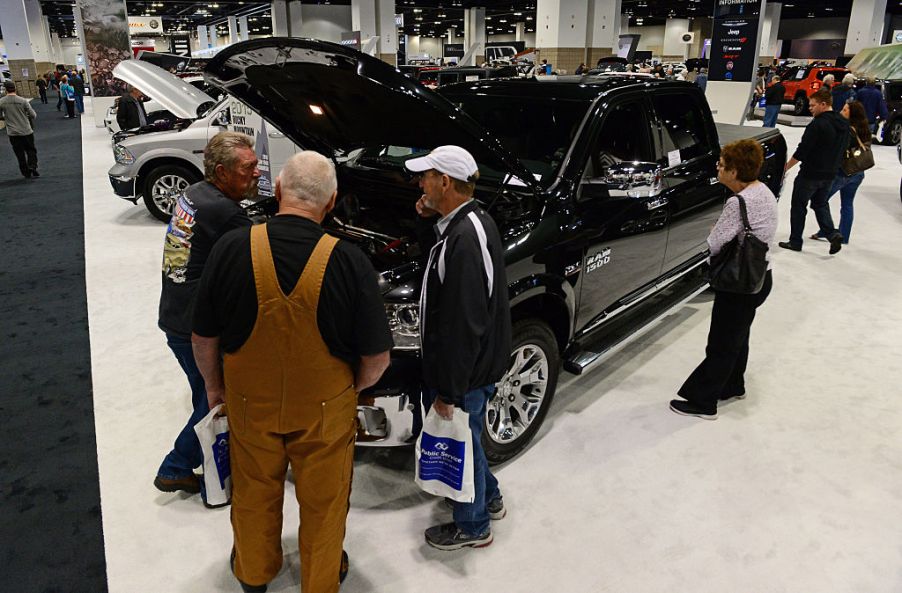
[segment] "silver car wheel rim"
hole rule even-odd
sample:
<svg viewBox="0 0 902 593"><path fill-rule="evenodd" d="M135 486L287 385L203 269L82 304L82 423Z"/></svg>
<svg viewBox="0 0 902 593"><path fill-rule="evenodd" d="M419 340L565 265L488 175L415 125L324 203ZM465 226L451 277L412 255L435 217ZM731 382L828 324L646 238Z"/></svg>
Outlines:
<svg viewBox="0 0 902 593"><path fill-rule="evenodd" d="M899 144L900 140L902 137L902 122L894 122L890 130L890 136L891 144Z"/></svg>
<svg viewBox="0 0 902 593"><path fill-rule="evenodd" d="M549 365L547 355L542 348L534 344L526 344L516 349L512 354L510 367L496 387L496 394L488 403L486 411L486 431L491 440L499 444L509 444L515 441L532 425L544 401L548 384Z"/></svg>
<svg viewBox="0 0 902 593"><path fill-rule="evenodd" d="M189 186L188 181L180 176L172 174L160 176L153 185L151 191L151 198L154 204L162 211L168 214L171 214L175 203L180 195L184 193Z"/></svg>

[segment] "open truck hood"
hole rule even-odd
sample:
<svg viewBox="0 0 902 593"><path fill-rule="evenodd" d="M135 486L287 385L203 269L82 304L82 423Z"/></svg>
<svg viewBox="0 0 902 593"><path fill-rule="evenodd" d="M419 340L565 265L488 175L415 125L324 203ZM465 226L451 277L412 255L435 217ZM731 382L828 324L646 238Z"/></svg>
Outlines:
<svg viewBox="0 0 902 593"><path fill-rule="evenodd" d="M113 70L113 76L139 89L145 94L156 101L164 108L177 117L184 119L195 119L202 115L199 111L201 106L214 104L216 100L185 81L165 70L148 62L137 60L127 60L119 63Z"/></svg>
<svg viewBox="0 0 902 593"><path fill-rule="evenodd" d="M514 176L527 185L534 186L536 181L520 161L506 150L492 134L446 99L424 87L384 62L344 46L315 40L292 38L266 38L242 42L225 48L208 63L204 73L208 83L234 96L256 111L299 145L332 156L363 147L390 145L426 150L445 144L459 145L470 151L478 162Z"/></svg>

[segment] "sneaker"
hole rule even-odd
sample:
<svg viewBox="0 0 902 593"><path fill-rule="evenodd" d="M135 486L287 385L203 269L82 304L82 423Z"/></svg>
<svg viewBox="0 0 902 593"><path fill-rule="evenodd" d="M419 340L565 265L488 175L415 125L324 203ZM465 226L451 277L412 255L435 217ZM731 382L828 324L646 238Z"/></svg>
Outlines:
<svg viewBox="0 0 902 593"><path fill-rule="evenodd" d="M491 501L487 505L487 509L491 520L498 520L503 519L506 515L506 509L503 503L503 498L499 496L499 497Z"/></svg>
<svg viewBox="0 0 902 593"><path fill-rule="evenodd" d="M156 488L163 492L173 492L182 491L191 494L195 494L200 492L200 486L198 477L192 473L190 476L174 479L170 479L159 476L155 478L153 483Z"/></svg>
<svg viewBox="0 0 902 593"><path fill-rule="evenodd" d="M239 583L244 593L266 593L268 586L267 584L259 585L249 585L240 580L235 573L235 563L236 551L233 546L230 557L230 568L233 575Z"/></svg>
<svg viewBox="0 0 902 593"><path fill-rule="evenodd" d="M488 513L491 520L500 520L506 516L506 510L503 503L503 498L499 496L499 497L489 502L487 506ZM454 501L450 498L445 497L444 500L444 504L453 511L454 507Z"/></svg>
<svg viewBox="0 0 902 593"><path fill-rule="evenodd" d="M829 240L830 244L829 254L833 255L837 253L841 250L843 242L843 238L842 234L837 232L832 235Z"/></svg>
<svg viewBox="0 0 902 593"><path fill-rule="evenodd" d="M720 402L725 403L735 400L744 400L746 397L746 393L739 394L730 396L726 396L718 398Z"/></svg>
<svg viewBox="0 0 902 593"><path fill-rule="evenodd" d="M779 242L778 245L779 247L793 251L797 251L798 252L802 250L802 247L799 245L795 245L789 242Z"/></svg>
<svg viewBox="0 0 902 593"><path fill-rule="evenodd" d="M676 413L687 416L692 416L708 420L717 420L717 413L716 406L713 410L705 409L691 402L682 400L672 400L670 403L670 409Z"/></svg>
<svg viewBox="0 0 902 593"><path fill-rule="evenodd" d="M486 547L492 543L493 539L491 530L486 531L484 534L474 536L465 533L457 527L454 522L451 522L431 527L425 531L425 539L427 544L437 549L447 551L456 550L469 547L478 548Z"/></svg>

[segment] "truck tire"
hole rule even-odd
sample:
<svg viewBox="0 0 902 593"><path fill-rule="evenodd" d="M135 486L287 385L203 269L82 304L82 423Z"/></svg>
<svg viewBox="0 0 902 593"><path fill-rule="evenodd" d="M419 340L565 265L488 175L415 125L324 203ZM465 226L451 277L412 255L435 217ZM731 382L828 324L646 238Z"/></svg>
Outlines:
<svg viewBox="0 0 902 593"><path fill-rule="evenodd" d="M801 92L799 95L797 95L794 101L794 108L793 115L800 116L809 115L808 100L807 96Z"/></svg>
<svg viewBox="0 0 902 593"><path fill-rule="evenodd" d="M526 319L513 324L512 347L509 369L498 384L496 393L487 404L482 442L489 464L497 464L511 459L526 447L538 431L546 416L554 396L560 368L560 357L556 338L548 325L538 319Z"/></svg>
<svg viewBox="0 0 902 593"><path fill-rule="evenodd" d="M900 143L900 139L902 139L902 117L896 117L896 118L884 124L883 137L883 144L895 146Z"/></svg>
<svg viewBox="0 0 902 593"><path fill-rule="evenodd" d="M165 164L151 170L144 180L143 202L149 212L156 218L163 222L169 223L172 214L172 210L179 196L192 184L200 180L200 174L184 166L172 164Z"/></svg>

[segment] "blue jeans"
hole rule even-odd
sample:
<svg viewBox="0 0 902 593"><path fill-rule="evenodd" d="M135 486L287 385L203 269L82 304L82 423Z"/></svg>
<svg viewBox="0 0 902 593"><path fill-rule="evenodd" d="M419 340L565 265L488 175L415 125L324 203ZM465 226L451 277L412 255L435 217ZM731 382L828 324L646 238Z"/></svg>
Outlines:
<svg viewBox="0 0 902 593"><path fill-rule="evenodd" d="M843 237L843 244L849 244L851 229L854 217L854 211L853 202L858 189L864 178L864 172L855 173L851 176L847 176L840 171L834 181L829 191L828 200L839 191L841 199L839 231ZM823 231L819 231L818 236L827 238Z"/></svg>
<svg viewBox="0 0 902 593"><path fill-rule="evenodd" d="M77 111L80 113L84 113L84 96L82 95L77 95L75 96Z"/></svg>
<svg viewBox="0 0 902 593"><path fill-rule="evenodd" d="M791 201L790 214L791 231L788 243L796 247L801 247L803 240L803 235L808 206L814 211L821 231L828 239L838 232L834 225L828 203L829 191L834 180L811 180L798 176L795 180Z"/></svg>
<svg viewBox="0 0 902 593"><path fill-rule="evenodd" d="M490 519L487 507L488 503L501 497L497 480L488 467L487 459L481 442L487 402L494 394L496 389L494 384L465 393L463 409L469 414L469 424L473 440L475 497L472 503L454 502L453 518L457 527L467 534L475 536L481 535L490 530ZM424 394L424 408L427 412L432 405L436 394L435 390L426 390Z"/></svg>
<svg viewBox="0 0 902 593"><path fill-rule="evenodd" d="M765 112L763 120L763 127L776 127L777 119L781 109L781 105L765 105Z"/></svg>
<svg viewBox="0 0 902 593"><path fill-rule="evenodd" d="M172 451L167 455L158 471L160 477L170 479L177 479L190 476L195 468L203 464L203 458L202 451L194 429L195 425L209 413L209 407L203 378L196 364L190 339L177 336L167 333L167 344L172 351L186 375L192 392L193 412L176 439Z"/></svg>

